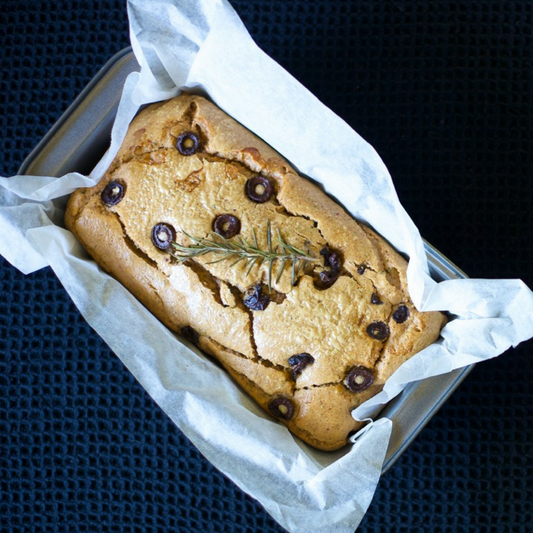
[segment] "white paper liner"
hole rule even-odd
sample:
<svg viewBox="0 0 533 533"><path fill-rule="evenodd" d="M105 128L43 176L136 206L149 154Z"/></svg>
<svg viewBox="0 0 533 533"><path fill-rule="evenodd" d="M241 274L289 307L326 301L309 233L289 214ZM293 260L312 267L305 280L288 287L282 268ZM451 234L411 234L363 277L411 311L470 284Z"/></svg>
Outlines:
<svg viewBox="0 0 533 533"><path fill-rule="evenodd" d="M283 426L273 421L231 381L229 377L192 347L185 346L114 280L93 263L63 224L64 195L99 180L119 148L129 123L141 105L175 96L183 89L208 95L214 102L284 155L300 172L313 178L359 219L368 223L410 258L408 277L411 296L418 309L451 311L457 317L443 329L442 339L408 361L389 379L383 391L354 412L361 419L373 415L381 404L398 394L407 383L489 359L533 335L533 293L519 280L450 280L438 284L429 277L426 256L418 230L400 204L386 168L374 149L256 46L227 1L128 0L132 47L142 69L127 78L113 131L111 147L88 178L74 172L60 178L18 176L0 179L0 254L25 274L50 265L89 324L97 331L150 394L210 462L256 499L285 528L292 533L352 533L366 512L378 482L391 431L391 422L384 417L366 427L351 448L337 453L321 453L294 439ZM325 143L328 133L334 132L335 143Z"/></svg>

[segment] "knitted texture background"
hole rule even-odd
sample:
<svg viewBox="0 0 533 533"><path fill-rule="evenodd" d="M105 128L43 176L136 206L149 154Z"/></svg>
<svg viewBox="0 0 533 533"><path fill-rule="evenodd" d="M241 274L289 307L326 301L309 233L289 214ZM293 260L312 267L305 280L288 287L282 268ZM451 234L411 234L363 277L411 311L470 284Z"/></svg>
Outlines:
<svg viewBox="0 0 533 533"><path fill-rule="evenodd" d="M533 288L533 4L528 0L413 1L409 0L232 0L234 6L258 44L373 145L389 167L401 199L425 238L472 277L520 278ZM182 532L281 533L281 529L259 506L210 465L165 416L113 354L84 321L49 268L25 277L0 257L0 532ZM529 341L490 362L478 366L382 480L359 532L533 533L533 344ZM27 155L104 63L129 43L125 0L3 0L0 21L0 175L13 176ZM325 140L334 140L336 132L324 131Z"/></svg>

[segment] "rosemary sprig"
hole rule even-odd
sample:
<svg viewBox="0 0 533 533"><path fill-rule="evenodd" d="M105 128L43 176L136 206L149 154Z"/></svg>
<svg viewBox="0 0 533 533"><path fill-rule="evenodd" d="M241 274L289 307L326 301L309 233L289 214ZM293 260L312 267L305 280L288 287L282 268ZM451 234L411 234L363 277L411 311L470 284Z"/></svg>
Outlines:
<svg viewBox="0 0 533 533"><path fill-rule="evenodd" d="M269 291L271 288L274 262L280 262L276 274L275 283L278 283L288 262L291 266L291 284L295 285L297 275L304 267L318 259L309 252L303 251L289 244L281 235L280 231L276 227L277 244L273 245L272 232L270 221L267 221L267 228L266 233L267 249L263 250L259 247L255 230L252 229L253 243L241 236L228 239L212 231L207 238L198 238L182 232L193 243L187 246L176 243L172 244L174 251L170 254L180 262L209 254L221 255L220 257L207 263L211 264L235 258L230 267L244 260L247 264L246 277L250 273L255 264L267 264L267 278Z"/></svg>

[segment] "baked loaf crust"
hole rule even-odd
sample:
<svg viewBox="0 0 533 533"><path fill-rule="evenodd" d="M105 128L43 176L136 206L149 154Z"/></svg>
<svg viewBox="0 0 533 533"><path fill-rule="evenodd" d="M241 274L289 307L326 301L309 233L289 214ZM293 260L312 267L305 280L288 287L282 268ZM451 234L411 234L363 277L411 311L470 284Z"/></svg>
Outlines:
<svg viewBox="0 0 533 533"><path fill-rule="evenodd" d="M378 392L399 365L437 338L446 318L440 313L419 313L407 295L406 261L370 229L358 223L317 187L297 174L280 155L206 99L184 93L177 98L147 107L134 119L121 148L104 177L95 187L76 191L69 200L65 223L97 262L124 285L169 328L186 337L216 359L262 407L310 445L323 450L335 450L345 445L350 434L362 426L351 417L351 410ZM281 234L284 241L315 258L294 276L288 264L277 281L280 264L275 265L268 290L268 264L257 261L250 269L246 261L221 260L211 253L182 262L173 258L174 246L161 250L171 241L190 247L191 237L216 238L213 231L230 239L235 227L233 216L237 218L238 236L254 243L254 231L259 249L267 250L267 222L273 235ZM249 196L246 188L257 175L262 178Z"/></svg>

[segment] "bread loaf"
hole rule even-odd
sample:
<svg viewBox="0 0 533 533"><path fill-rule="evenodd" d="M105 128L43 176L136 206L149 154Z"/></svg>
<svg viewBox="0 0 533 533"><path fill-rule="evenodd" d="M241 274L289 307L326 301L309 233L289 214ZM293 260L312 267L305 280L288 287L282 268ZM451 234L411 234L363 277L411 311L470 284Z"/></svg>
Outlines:
<svg viewBox="0 0 533 533"><path fill-rule="evenodd" d="M265 410L311 446L325 450L339 449L361 425L352 418L351 411L378 391L400 364L436 339L445 320L442 313L419 313L408 297L405 260L372 230L357 222L309 180L300 177L280 155L206 99L184 93L174 99L147 107L134 119L121 148L106 174L95 187L78 190L70 198L66 214L66 225L101 266L125 286L170 329L189 340L218 361Z"/></svg>

